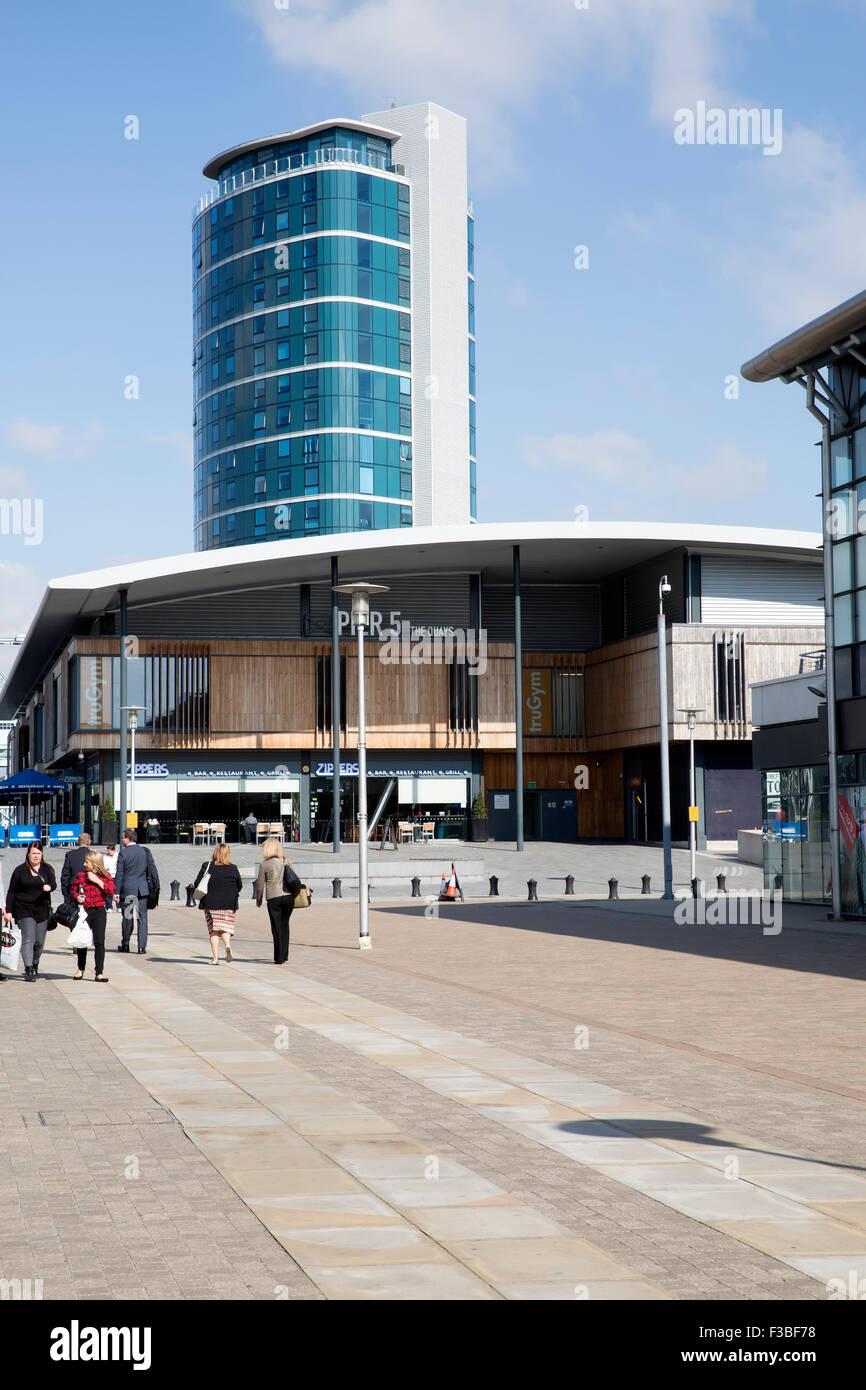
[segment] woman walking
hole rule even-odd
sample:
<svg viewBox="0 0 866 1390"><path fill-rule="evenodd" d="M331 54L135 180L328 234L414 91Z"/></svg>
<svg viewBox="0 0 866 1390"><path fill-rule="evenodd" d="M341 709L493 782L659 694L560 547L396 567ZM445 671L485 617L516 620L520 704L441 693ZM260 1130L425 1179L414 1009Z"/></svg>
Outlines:
<svg viewBox="0 0 866 1390"><path fill-rule="evenodd" d="M108 983L108 978L103 972L105 953L105 941L107 917L106 900L114 895L115 885L100 853L91 850L85 859L83 869L75 876L70 890L74 899L83 905L93 935L94 951L95 981ZM87 959L87 948L77 950L77 970L73 978L77 980L83 977Z"/></svg>
<svg viewBox="0 0 866 1390"><path fill-rule="evenodd" d="M51 893L57 887L54 869L43 859L43 846L41 841L33 841L28 847L24 861L16 867L11 876L3 916L5 921L15 921L21 932L21 952L25 969L25 981L32 982L37 979L39 963L44 946L51 905Z"/></svg>
<svg viewBox="0 0 866 1390"><path fill-rule="evenodd" d="M225 947L226 961L232 962L231 937L234 931L236 912L242 887L242 880L237 867L230 862L230 848L223 843L215 847L210 868L207 892L201 903L204 910L213 957L211 964L219 964L219 944L221 939ZM196 881L197 886L207 868L205 863Z"/></svg>
<svg viewBox="0 0 866 1390"><path fill-rule="evenodd" d="M263 848L263 859L258 872L255 888L257 906L261 907L264 896L266 900L274 946L274 963L283 964L288 960L290 941L290 919L294 906L295 894L302 884L283 854L283 847L279 839L272 837L264 841Z"/></svg>

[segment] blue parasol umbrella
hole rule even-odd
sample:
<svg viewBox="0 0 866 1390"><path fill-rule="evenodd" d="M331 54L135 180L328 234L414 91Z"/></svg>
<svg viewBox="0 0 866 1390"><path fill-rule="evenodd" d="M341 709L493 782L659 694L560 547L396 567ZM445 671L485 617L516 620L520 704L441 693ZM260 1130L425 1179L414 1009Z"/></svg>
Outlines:
<svg viewBox="0 0 866 1390"><path fill-rule="evenodd" d="M24 769L0 782L0 796L26 796L28 800L28 821L30 812L29 805L31 795L49 796L65 790L67 784L47 774L31 769Z"/></svg>

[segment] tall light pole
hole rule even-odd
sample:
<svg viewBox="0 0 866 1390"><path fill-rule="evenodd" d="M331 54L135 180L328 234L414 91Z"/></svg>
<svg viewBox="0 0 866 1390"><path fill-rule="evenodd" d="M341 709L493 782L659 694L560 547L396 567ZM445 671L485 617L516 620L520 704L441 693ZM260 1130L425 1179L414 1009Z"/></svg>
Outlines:
<svg viewBox="0 0 866 1390"><path fill-rule="evenodd" d="M121 706L121 711L128 714L128 725L131 737L131 750L130 783L128 814L133 814L135 807L135 737L138 724L138 714L146 711L146 707L142 706L128 705L130 706ZM120 828L121 835L127 827L122 824Z"/></svg>
<svg viewBox="0 0 866 1390"><path fill-rule="evenodd" d="M659 603L657 622L660 740L664 882L663 899L673 899L673 880L671 846L670 775L668 736L668 713L665 615L663 606L664 596L672 591L668 576L664 574L658 583Z"/></svg>
<svg viewBox="0 0 866 1390"><path fill-rule="evenodd" d="M389 586L361 583L334 585L334 592L350 594L352 601L352 619L357 633L358 697L358 837L359 859L359 949L370 949L368 902L366 740L365 678L364 663L364 633L370 619L369 595L387 592Z"/></svg>
<svg viewBox="0 0 866 1390"><path fill-rule="evenodd" d="M683 709L679 712L686 714L688 722L690 750L690 793L689 816L690 870L690 877L692 884L696 878L696 854L697 820L695 749L695 738L696 718L697 714L703 711L702 707Z"/></svg>

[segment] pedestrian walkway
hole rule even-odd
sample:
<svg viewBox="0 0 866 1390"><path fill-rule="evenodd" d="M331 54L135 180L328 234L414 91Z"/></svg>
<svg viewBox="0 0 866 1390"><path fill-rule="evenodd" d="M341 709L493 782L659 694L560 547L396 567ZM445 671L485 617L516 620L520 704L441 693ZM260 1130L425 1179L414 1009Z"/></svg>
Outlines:
<svg viewBox="0 0 866 1390"><path fill-rule="evenodd" d="M610 907L489 904L444 910L437 920L396 906L371 913L374 951L358 953L356 908L336 903L295 915L290 965L274 967L263 913L241 908L233 964L211 968L199 912L175 908L156 912L149 957L110 955L110 986L73 981L65 952L44 958L52 982L2 985L15 1024L0 1117L20 1156L38 1164L16 1163L20 1220L6 1220L0 1275L43 1279L45 1297L224 1297L228 1278L233 1297L421 1299L822 1299L831 1280L866 1279L866 1093L861 1082L863 938L799 931L771 939L744 927L711 934ZM63 1048L39 1051L46 1025Z"/></svg>

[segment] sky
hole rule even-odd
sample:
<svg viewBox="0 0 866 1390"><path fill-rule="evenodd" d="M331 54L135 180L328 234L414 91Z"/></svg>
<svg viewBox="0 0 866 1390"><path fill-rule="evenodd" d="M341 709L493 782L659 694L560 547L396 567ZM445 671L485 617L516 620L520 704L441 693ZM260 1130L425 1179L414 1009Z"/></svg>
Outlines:
<svg viewBox="0 0 866 1390"><path fill-rule="evenodd" d="M592 521L649 520L819 529L817 432L799 387L738 381L739 365L787 332L866 287L866 165L861 95L866 4L859 0L502 0L156 0L134 7L111 0L6 8L0 113L4 190L0 235L2 393L0 423L0 638L26 630L50 577L192 549L190 236L192 205L209 184L200 168L218 150L320 120L431 99L468 117L470 189L476 217L478 521L570 521L581 507ZM764 143L681 143L684 111L696 113L754 106L767 113Z"/></svg>

